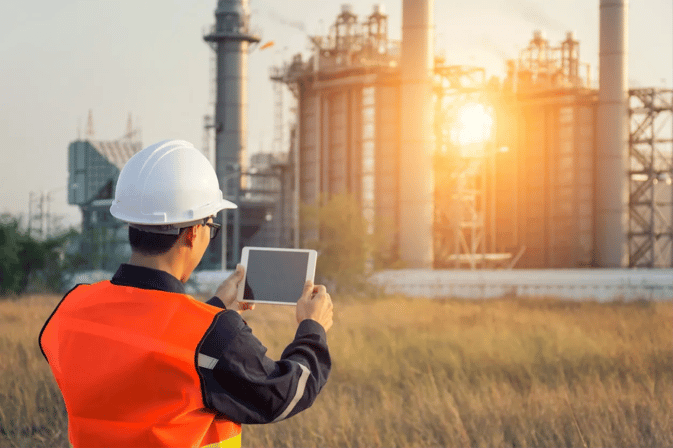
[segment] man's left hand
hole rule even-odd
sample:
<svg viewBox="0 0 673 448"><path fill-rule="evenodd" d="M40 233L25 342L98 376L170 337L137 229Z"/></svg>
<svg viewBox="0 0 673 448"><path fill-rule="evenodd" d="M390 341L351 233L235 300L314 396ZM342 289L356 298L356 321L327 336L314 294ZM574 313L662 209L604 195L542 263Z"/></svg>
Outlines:
<svg viewBox="0 0 673 448"><path fill-rule="evenodd" d="M245 310L250 310L254 309L254 304L244 303L236 301L238 288L240 283L243 279L245 271L244 265L238 264L235 271L226 279L223 282L218 288L215 294L224 304L227 310L235 310L240 313Z"/></svg>

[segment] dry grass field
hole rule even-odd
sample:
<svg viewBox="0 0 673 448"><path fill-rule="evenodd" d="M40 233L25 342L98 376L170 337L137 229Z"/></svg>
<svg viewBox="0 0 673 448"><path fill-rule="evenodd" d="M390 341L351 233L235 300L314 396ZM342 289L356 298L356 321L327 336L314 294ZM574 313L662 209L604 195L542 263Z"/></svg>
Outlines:
<svg viewBox="0 0 673 448"><path fill-rule="evenodd" d="M363 299L335 297L335 325L328 335L333 357L333 371L326 388L311 409L287 421L267 426L245 426L243 436L243 447L467 447L606 447L673 446L673 302L596 303L563 302L551 299L506 299L482 301L430 300L390 297ZM35 342L40 328L59 298L52 296L31 296L0 302L0 447L67 447L67 418L60 395ZM293 309L260 305L245 318L275 357L294 334Z"/></svg>

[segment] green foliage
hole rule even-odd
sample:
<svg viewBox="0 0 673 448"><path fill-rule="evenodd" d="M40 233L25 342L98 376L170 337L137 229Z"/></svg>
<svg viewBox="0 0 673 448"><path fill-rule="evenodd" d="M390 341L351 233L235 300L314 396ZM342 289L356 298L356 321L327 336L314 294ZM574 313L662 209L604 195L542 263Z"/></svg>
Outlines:
<svg viewBox="0 0 673 448"><path fill-rule="evenodd" d="M22 278L21 271L21 261L19 257L21 250L21 235L18 229L18 222L6 216L0 217L0 293L5 294L8 292L17 292L21 291Z"/></svg>
<svg viewBox="0 0 673 448"><path fill-rule="evenodd" d="M390 239L384 224L378 222L372 235L368 230L369 224L362 215L358 202L351 196L342 194L320 201L320 205L303 205L301 210L304 235L309 236L305 246L318 250L318 255L316 270L319 281L326 283L332 288L341 291L361 291L367 286L366 278L374 269L389 266L396 257L393 248L385 242Z"/></svg>
<svg viewBox="0 0 673 448"><path fill-rule="evenodd" d="M17 219L9 215L1 215L0 220L0 295L20 294L26 291L30 286L34 286L38 289L50 291L57 291L61 289L64 274L73 262L73 258L65 256L65 247L76 236L76 232L73 231L41 241L31 237L28 233L21 230Z"/></svg>

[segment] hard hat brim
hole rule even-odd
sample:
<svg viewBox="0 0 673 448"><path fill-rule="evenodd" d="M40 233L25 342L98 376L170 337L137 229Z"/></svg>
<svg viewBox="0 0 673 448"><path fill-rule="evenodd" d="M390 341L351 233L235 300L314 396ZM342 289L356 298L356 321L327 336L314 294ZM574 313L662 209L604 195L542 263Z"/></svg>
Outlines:
<svg viewBox="0 0 673 448"><path fill-rule="evenodd" d="M147 214L140 217L136 214L132 215L125 214L123 209L116 201L110 208L110 212L112 216L119 220L130 224L134 224L146 226L164 226L168 225L173 227L182 226L184 227L208 217L216 215L220 211L228 209L236 209L239 207L234 203L223 198L217 205L213 204L200 210L201 213L180 219L167 219L166 214Z"/></svg>

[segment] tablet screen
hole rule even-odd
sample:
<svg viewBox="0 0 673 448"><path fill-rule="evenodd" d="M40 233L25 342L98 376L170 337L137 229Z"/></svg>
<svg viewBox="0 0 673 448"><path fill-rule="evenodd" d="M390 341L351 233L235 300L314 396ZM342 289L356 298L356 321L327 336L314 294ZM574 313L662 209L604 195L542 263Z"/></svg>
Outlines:
<svg viewBox="0 0 673 448"><path fill-rule="evenodd" d="M306 279L309 260L309 252L258 250L250 249L248 253L247 266L243 296L243 301L253 301L295 303L301 296Z"/></svg>

